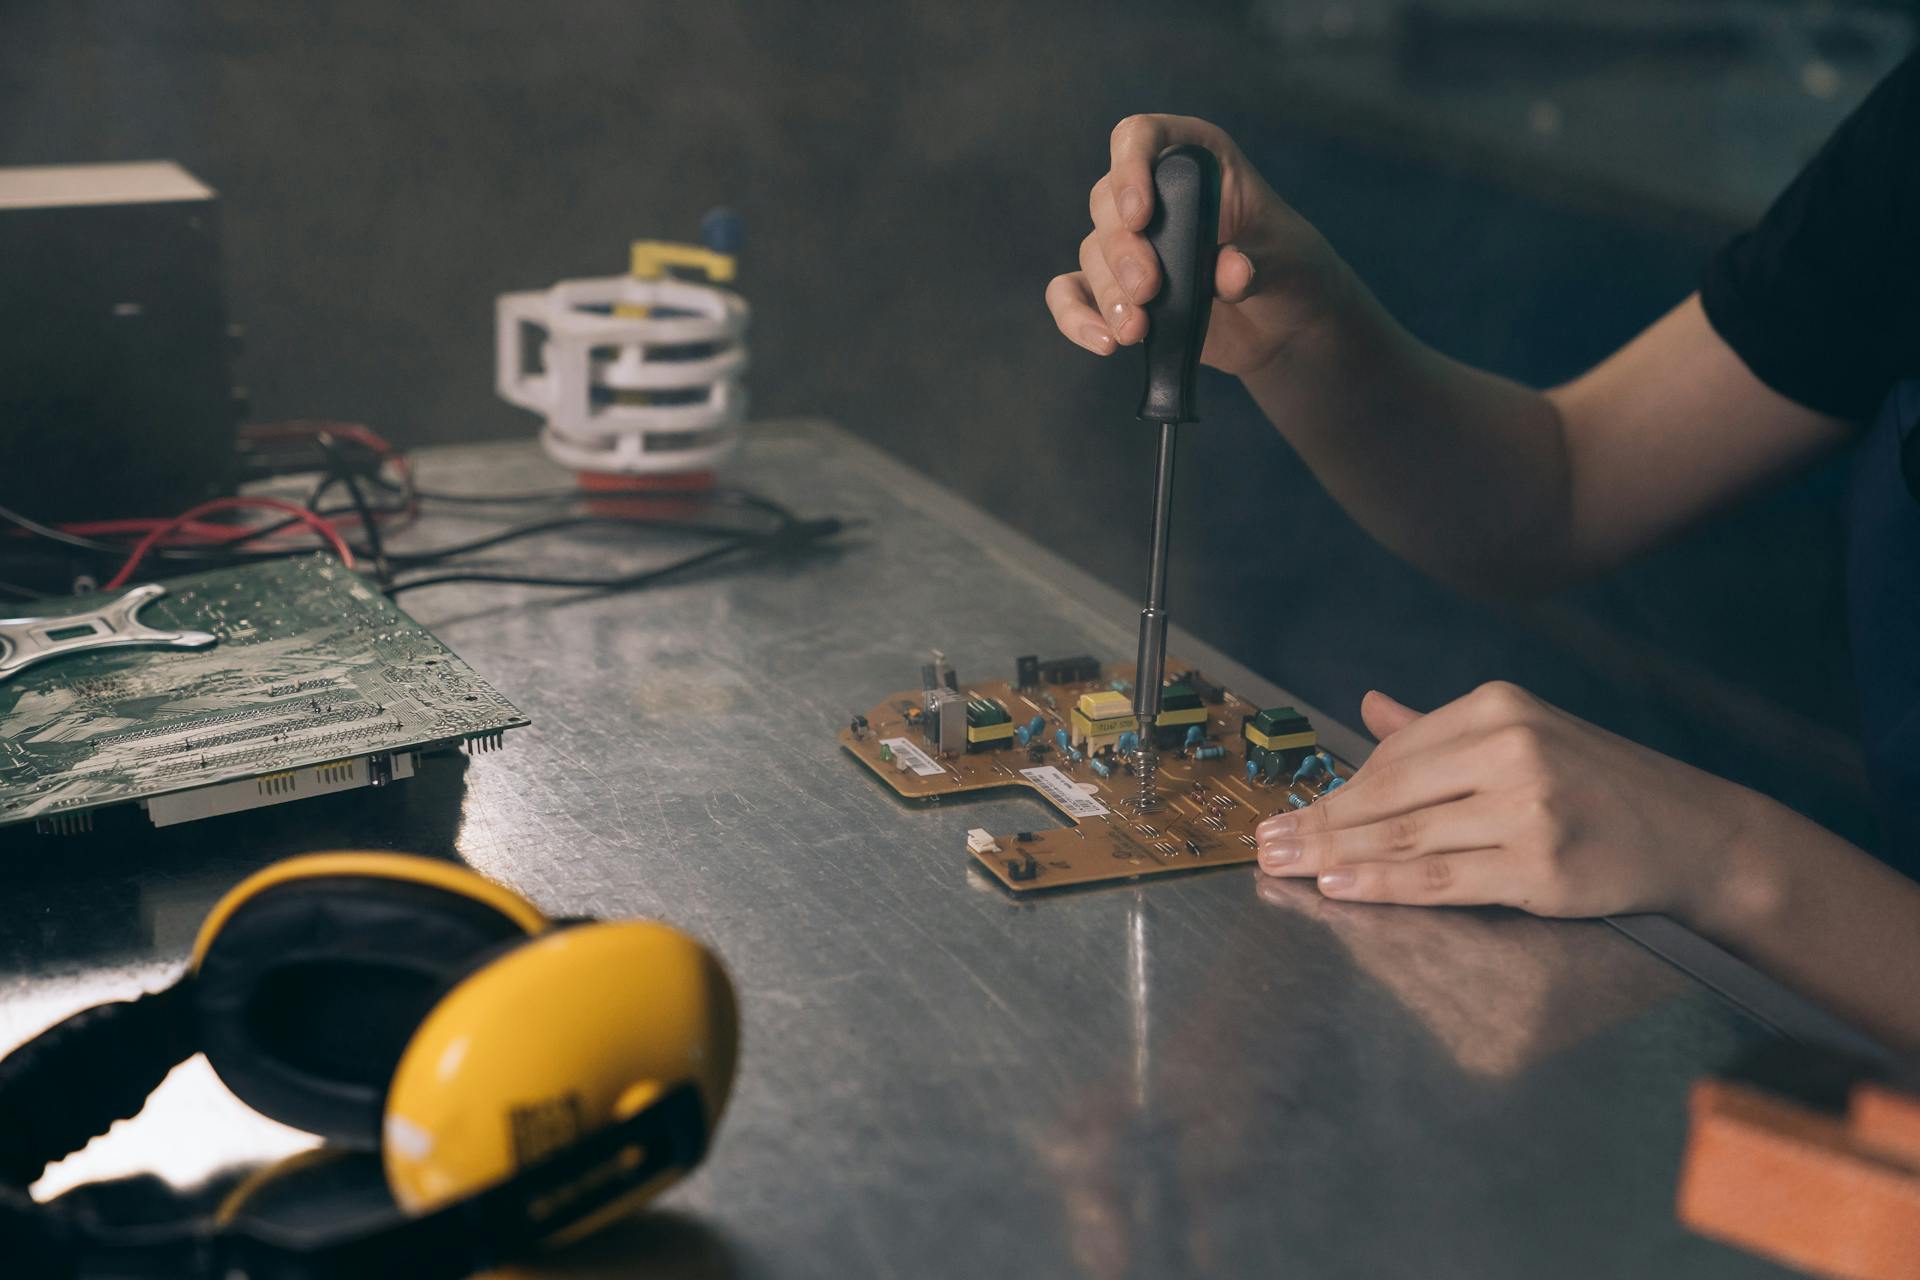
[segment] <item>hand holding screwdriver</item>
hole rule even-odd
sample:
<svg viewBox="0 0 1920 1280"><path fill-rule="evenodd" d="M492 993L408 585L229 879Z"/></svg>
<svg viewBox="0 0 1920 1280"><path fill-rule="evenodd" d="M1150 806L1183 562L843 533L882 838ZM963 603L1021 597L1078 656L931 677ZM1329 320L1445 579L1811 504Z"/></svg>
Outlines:
<svg viewBox="0 0 1920 1280"><path fill-rule="evenodd" d="M1269 364L1290 339L1309 327L1358 285L1320 234L1277 195L1224 132L1207 122L1183 116L1128 116L1112 133L1110 171L1096 182L1088 199L1094 227L1079 245L1079 270L1052 279L1045 297L1061 333L1100 356L1143 340L1149 327L1145 305L1158 293L1162 275L1144 232L1154 209L1152 167L1166 147L1185 143L1205 147L1221 162L1221 195L1216 239L1220 246L1213 278L1214 304L1202 363L1241 376Z"/></svg>

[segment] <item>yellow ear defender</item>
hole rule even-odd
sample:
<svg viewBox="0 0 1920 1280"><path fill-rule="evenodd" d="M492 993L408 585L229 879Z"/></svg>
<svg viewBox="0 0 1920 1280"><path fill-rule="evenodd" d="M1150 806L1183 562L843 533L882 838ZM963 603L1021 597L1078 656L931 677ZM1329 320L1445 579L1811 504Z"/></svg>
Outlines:
<svg viewBox="0 0 1920 1280"><path fill-rule="evenodd" d="M186 1272L224 1276L315 1275L459 1276L541 1243L575 1238L625 1214L675 1181L700 1160L727 1104L737 1051L737 1011L731 984L716 956L691 938L659 922L552 922L523 897L462 867L403 854L335 853L289 859L255 874L227 894L205 918L186 977L163 992L78 1013L0 1061L0 1257L44 1263L46 1275L71 1274L81 1257L187 1260ZM235 1096L274 1120L320 1135L339 1148L377 1149L399 1215L348 1239L288 1240L221 1223L126 1239L35 1205L23 1190L43 1169L137 1110L172 1067L199 1050Z"/></svg>

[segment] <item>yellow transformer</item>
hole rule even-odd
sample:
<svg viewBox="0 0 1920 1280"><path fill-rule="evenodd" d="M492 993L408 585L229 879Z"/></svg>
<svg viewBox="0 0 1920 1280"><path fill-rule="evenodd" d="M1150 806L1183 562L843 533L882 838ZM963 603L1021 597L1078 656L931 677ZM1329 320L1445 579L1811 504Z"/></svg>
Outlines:
<svg viewBox="0 0 1920 1280"><path fill-rule="evenodd" d="M1006 709L997 701L974 694L968 700L965 713L967 749L971 751L997 748L1011 743L1014 735L1014 726Z"/></svg>
<svg viewBox="0 0 1920 1280"><path fill-rule="evenodd" d="M1197 692L1185 682L1166 685L1162 693L1161 710L1156 719L1156 740L1164 746L1177 745L1192 726L1204 726L1209 718L1206 708Z"/></svg>
<svg viewBox="0 0 1920 1280"><path fill-rule="evenodd" d="M1072 745L1090 753L1115 745L1122 734L1137 731L1138 723L1133 713L1130 699L1117 692L1108 690L1082 694L1070 713Z"/></svg>

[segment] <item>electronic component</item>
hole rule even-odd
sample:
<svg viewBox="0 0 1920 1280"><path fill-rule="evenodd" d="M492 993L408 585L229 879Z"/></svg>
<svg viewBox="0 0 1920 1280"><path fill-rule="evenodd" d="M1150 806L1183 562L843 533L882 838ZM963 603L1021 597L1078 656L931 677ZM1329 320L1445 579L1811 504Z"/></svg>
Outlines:
<svg viewBox="0 0 1920 1280"><path fill-rule="evenodd" d="M1173 677L1173 683L1184 684L1195 690L1205 704L1218 706L1224 699L1227 693L1222 687L1206 679L1197 671L1187 670Z"/></svg>
<svg viewBox="0 0 1920 1280"><path fill-rule="evenodd" d="M1289 706L1262 710L1242 720L1242 740L1249 778L1263 774L1271 781L1298 768L1312 753L1317 743L1317 737L1308 718Z"/></svg>
<svg viewBox="0 0 1920 1280"><path fill-rule="evenodd" d="M977 696L967 698L965 705L965 737L968 751L998 748L1013 740L1014 730L1010 714L1003 705L993 699Z"/></svg>
<svg viewBox="0 0 1920 1280"><path fill-rule="evenodd" d="M1331 775L1331 758L1322 753L1316 751L1308 754L1301 760L1292 777L1292 782L1297 783L1313 781L1323 774Z"/></svg>
<svg viewBox="0 0 1920 1280"><path fill-rule="evenodd" d="M1160 701L1161 710L1156 720L1156 742L1163 747L1173 747L1184 739L1189 728L1203 726L1208 718L1208 714L1197 692L1189 685L1182 683L1168 684L1163 690Z"/></svg>
<svg viewBox="0 0 1920 1280"><path fill-rule="evenodd" d="M977 856L1000 852L1000 847L991 833L981 828L973 828L968 831L966 837L966 846L969 852Z"/></svg>
<svg viewBox="0 0 1920 1280"><path fill-rule="evenodd" d="M1015 732L1015 739L1020 746L1027 746L1035 739L1041 737L1044 733L1045 722L1043 717L1036 715L1024 725L1018 727Z"/></svg>
<svg viewBox="0 0 1920 1280"><path fill-rule="evenodd" d="M38 663L0 684L0 825L34 822L49 831L82 829L100 808L138 802L159 825L380 784L412 775L419 752L464 743L483 751L527 720L457 657L365 582L327 556L312 556L175 578L141 610L144 623L161 629L209 632L217 643L202 649L103 648ZM116 593L66 599L23 608L44 613L102 610L120 596Z"/></svg>
<svg viewBox="0 0 1920 1280"><path fill-rule="evenodd" d="M966 698L944 686L925 692L928 703L924 724L925 737L929 744L942 753L958 753L967 749L966 714Z"/></svg>
<svg viewBox="0 0 1920 1280"><path fill-rule="evenodd" d="M1024 655L1016 658L1016 675L1013 683L1016 689L1023 690L1037 687L1041 682L1039 659L1034 655Z"/></svg>
<svg viewBox="0 0 1920 1280"><path fill-rule="evenodd" d="M1239 777L1243 764L1220 745L1258 715L1258 709L1228 693L1199 726L1203 741L1184 756L1170 755L1159 766L1168 785L1164 807L1145 815L1131 810L1137 780L1125 776L1126 754L1081 755L1065 727L1045 737L1046 718L1037 716L1017 728L1028 733L1025 758L992 752L960 752L923 771L903 766L898 751L889 760L886 742L908 734L907 719L920 713L918 692L895 694L868 712L869 731L857 736L849 726L840 730L839 742L903 798L920 800L1017 786L1036 792L1073 825L994 838L997 851L977 851L977 832L969 832L969 856L985 872L1010 891L1026 893L1247 863L1255 857L1254 827L1273 812L1309 805L1349 772L1336 761L1335 772L1318 783L1253 785ZM1010 683L986 682L970 691L971 699L985 699L1011 710L1053 705L1077 714L1089 694L1096 712L1108 710L1114 697L1130 718L1132 706L1096 675L1093 680L1059 687L1056 701L1048 690L1019 691Z"/></svg>
<svg viewBox="0 0 1920 1280"><path fill-rule="evenodd" d="M933 649L930 655L930 660L922 666L922 691L931 691L937 689L943 689L958 692L957 678L953 667L941 650Z"/></svg>
<svg viewBox="0 0 1920 1280"><path fill-rule="evenodd" d="M1089 654L1076 657L1043 661L1039 665L1039 674L1042 683L1054 685L1092 682L1100 677L1100 662Z"/></svg>
<svg viewBox="0 0 1920 1280"><path fill-rule="evenodd" d="M1137 727L1131 704L1124 695L1108 689L1082 694L1076 701L1070 714L1071 733L1069 745L1091 752L1101 751L1116 745L1123 734L1135 731Z"/></svg>
<svg viewBox="0 0 1920 1280"><path fill-rule="evenodd" d="M863 736L870 725L866 716L855 714L850 721L850 731L857 736Z"/></svg>

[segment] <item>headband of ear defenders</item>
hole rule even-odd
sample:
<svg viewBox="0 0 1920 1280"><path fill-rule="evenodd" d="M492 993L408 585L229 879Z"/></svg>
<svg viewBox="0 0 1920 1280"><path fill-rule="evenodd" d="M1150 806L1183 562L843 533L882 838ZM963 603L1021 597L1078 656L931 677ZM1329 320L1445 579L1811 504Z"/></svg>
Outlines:
<svg viewBox="0 0 1920 1280"><path fill-rule="evenodd" d="M76 1013L0 1062L0 1253L11 1274L62 1276L83 1265L117 1270L137 1261L143 1273L307 1277L464 1275L583 1222L701 1159L725 1092L725 1081L673 1084L572 1141L502 1168L493 1184L418 1214L395 1213L349 1234L308 1236L245 1220L221 1226L191 1220L135 1229L107 1227L82 1209L36 1205L24 1190L47 1167L138 1110L175 1065L202 1050L231 1091L262 1113L345 1146L372 1147L379 1139L389 1083L410 1040L439 1002L471 975L487 972L459 990L472 1028L473 986L487 982L541 991L553 984L553 963L570 959L544 941L510 961L499 979L488 965L538 937L587 955L569 938L661 927L609 924L559 936L531 903L459 867L392 855L341 854L290 860L254 876L223 899L202 927L189 974L165 991ZM716 1053L731 1075L733 1010L723 973L714 966L720 991L712 1025L724 1029Z"/></svg>
<svg viewBox="0 0 1920 1280"><path fill-rule="evenodd" d="M672 1171L694 1168L704 1156L708 1137L705 1109L697 1088L683 1082L628 1119L599 1130L489 1187L419 1216L392 1210L378 1221L346 1233L310 1234L248 1222L221 1225L201 1218L155 1227L113 1227L55 1206L40 1206L18 1188L0 1188L0 1253L11 1277L52 1280L99 1273L289 1280L454 1280L493 1268L605 1210Z"/></svg>

